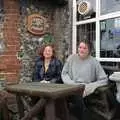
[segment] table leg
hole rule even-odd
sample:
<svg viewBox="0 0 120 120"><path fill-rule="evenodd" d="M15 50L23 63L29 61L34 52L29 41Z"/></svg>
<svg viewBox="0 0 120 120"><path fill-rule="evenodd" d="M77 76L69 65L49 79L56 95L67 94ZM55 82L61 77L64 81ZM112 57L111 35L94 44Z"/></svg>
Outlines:
<svg viewBox="0 0 120 120"><path fill-rule="evenodd" d="M56 119L55 110L55 101L53 100L48 100L48 103L46 104L45 111L45 120L55 120Z"/></svg>
<svg viewBox="0 0 120 120"><path fill-rule="evenodd" d="M24 115L24 106L22 101L20 95L16 95L17 104L18 106L18 111L21 119Z"/></svg>
<svg viewBox="0 0 120 120"><path fill-rule="evenodd" d="M70 120L70 118L69 111L67 106L67 102L65 98L60 98L56 100L56 107L57 115L60 119L61 117L61 120Z"/></svg>
<svg viewBox="0 0 120 120"><path fill-rule="evenodd" d="M68 117L70 117L68 108L66 99L64 97L63 102L63 108L64 106L63 111L64 115L64 119L61 120L70 120L70 118Z"/></svg>
<svg viewBox="0 0 120 120"><path fill-rule="evenodd" d="M44 98L40 98L40 100L28 111L29 112L25 114L25 116L20 120L29 120L33 119L31 120L35 119L37 119L32 117L34 117L39 113L40 113L42 109L43 109L46 103L46 100Z"/></svg>

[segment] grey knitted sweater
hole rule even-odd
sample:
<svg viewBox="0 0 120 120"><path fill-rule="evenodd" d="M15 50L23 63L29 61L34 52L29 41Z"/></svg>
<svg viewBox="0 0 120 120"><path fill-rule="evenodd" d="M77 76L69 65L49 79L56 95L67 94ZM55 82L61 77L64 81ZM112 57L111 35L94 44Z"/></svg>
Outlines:
<svg viewBox="0 0 120 120"><path fill-rule="evenodd" d="M74 84L72 85L83 84L88 85L88 86L93 88L91 89L94 89L100 86L107 84L107 76L104 71L100 64L94 57L90 56L86 59L84 60L80 59L79 55L77 54L72 54L74 55L70 55L67 60L63 68L62 73L62 79L65 84Z"/></svg>

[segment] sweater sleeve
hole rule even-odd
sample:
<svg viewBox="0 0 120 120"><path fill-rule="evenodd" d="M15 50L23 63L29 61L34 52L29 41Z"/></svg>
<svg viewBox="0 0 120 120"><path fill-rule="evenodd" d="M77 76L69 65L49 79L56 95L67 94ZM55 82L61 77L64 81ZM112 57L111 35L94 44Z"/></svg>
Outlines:
<svg viewBox="0 0 120 120"><path fill-rule="evenodd" d="M95 70L96 74L95 72L96 76L95 74L96 78L96 81L89 83L85 85L85 95L83 96L87 96L92 93L93 93L96 88L103 86L108 84L108 80L107 76L104 71L102 67L98 61L97 60L95 66L96 64L95 68L96 66L96 72Z"/></svg>
<svg viewBox="0 0 120 120"><path fill-rule="evenodd" d="M70 75L69 70L71 70L70 61L70 59L71 61L70 56L65 63L63 68L61 76L62 76L63 83L68 84L74 85L78 85L78 83L75 83L75 81L71 79Z"/></svg>
<svg viewBox="0 0 120 120"><path fill-rule="evenodd" d="M102 86L107 85L108 81L106 80L108 79L104 80L93 82L86 84L85 83L85 88L84 92L83 97L87 96L91 94L95 91L95 89Z"/></svg>

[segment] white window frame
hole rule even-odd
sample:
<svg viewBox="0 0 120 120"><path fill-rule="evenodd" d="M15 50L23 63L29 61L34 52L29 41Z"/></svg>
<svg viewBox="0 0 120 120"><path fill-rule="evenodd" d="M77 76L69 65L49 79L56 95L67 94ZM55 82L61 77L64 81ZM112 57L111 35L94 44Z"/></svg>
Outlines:
<svg viewBox="0 0 120 120"><path fill-rule="evenodd" d="M95 22L96 24L96 43L95 47L96 53L95 51L96 58L100 61L116 62L120 62L120 58L101 58L100 55L100 24L99 24L101 20L104 20L117 17L120 17L120 11L109 13L104 15L100 15L100 0L96 0L96 16L95 18L79 21L77 21L76 17L77 19L76 13L77 15L76 11L77 13L77 4L76 0L73 0L73 17L72 32L72 52L73 54L76 53L77 37L76 38L77 34L77 26L79 25L83 25L83 24Z"/></svg>

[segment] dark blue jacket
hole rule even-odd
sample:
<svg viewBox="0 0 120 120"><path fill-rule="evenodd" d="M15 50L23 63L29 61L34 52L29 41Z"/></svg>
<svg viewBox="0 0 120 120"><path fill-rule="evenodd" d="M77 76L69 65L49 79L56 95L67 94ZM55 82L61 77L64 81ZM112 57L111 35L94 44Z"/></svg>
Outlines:
<svg viewBox="0 0 120 120"><path fill-rule="evenodd" d="M33 76L33 80L32 78L33 82L43 81L42 80L50 81L54 83L62 83L61 77L61 73L63 65L62 65L61 61L56 58L54 58L51 60L47 71L45 72L44 64L44 60L39 57L38 56L35 62L35 68Z"/></svg>

